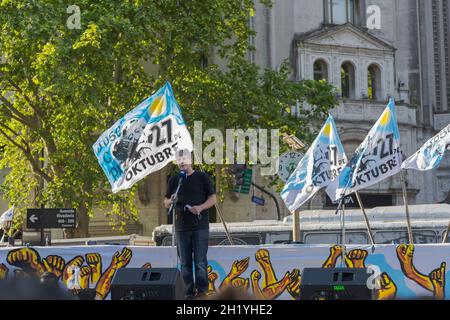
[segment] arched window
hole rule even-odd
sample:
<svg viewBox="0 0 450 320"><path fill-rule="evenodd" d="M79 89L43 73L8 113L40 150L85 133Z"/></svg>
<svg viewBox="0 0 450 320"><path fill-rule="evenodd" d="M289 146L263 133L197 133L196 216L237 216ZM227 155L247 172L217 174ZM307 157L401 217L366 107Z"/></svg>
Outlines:
<svg viewBox="0 0 450 320"><path fill-rule="evenodd" d="M371 64L368 68L368 77L367 81L368 89L368 99L373 100L380 100L381 98L381 73L380 69L377 65L373 64Z"/></svg>
<svg viewBox="0 0 450 320"><path fill-rule="evenodd" d="M355 88L355 69L352 63L348 62L346 62L341 65L341 87L342 97L345 98L354 98Z"/></svg>
<svg viewBox="0 0 450 320"><path fill-rule="evenodd" d="M355 139L350 139L352 140L347 140L342 142L344 149L344 150L348 160L350 160L354 154L354 153L361 143L363 141Z"/></svg>
<svg viewBox="0 0 450 320"><path fill-rule="evenodd" d="M328 81L328 68L326 62L320 59L314 62L314 67L313 65L314 71L314 80L318 81L324 79L322 80Z"/></svg>

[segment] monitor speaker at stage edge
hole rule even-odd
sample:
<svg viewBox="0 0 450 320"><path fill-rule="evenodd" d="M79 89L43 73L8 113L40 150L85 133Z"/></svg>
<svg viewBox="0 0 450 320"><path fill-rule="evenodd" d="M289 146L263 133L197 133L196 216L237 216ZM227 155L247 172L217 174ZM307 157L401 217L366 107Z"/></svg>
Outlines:
<svg viewBox="0 0 450 320"><path fill-rule="evenodd" d="M303 268L300 290L300 300L371 300L375 299L376 289L369 289L368 281L371 274L367 268Z"/></svg>
<svg viewBox="0 0 450 320"><path fill-rule="evenodd" d="M185 297L185 285L179 270L175 268L122 268L117 271L111 283L111 300L183 300Z"/></svg>

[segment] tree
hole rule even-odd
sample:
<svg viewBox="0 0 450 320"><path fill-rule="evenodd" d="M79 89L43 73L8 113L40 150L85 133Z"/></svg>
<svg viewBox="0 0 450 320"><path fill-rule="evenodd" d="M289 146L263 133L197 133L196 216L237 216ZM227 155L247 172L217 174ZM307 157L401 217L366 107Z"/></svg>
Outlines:
<svg viewBox="0 0 450 320"><path fill-rule="evenodd" d="M56 206L75 207L78 211L78 227L70 236L88 236L88 223L94 207L112 205L112 215L136 218L135 188L114 195L92 151L92 145L102 132L168 80L172 83L187 122L192 125L194 120L202 120L206 128L252 127L279 128L283 131L292 132L307 140L312 131L307 125L323 118L327 110L335 104L332 86L322 82L308 81L300 83L289 81L290 72L287 63L278 71L260 69L243 58L249 49L248 38L253 32L248 28L248 12L253 6L253 0L216 0L212 1L146 0L102 1L79 0L81 29L70 29L67 24L69 1L57 0L2 0L0 4L0 52L3 56L0 66L0 142L4 147L0 167L9 170L2 188L5 196L22 212L29 206ZM314 107L299 118L292 117L286 110L298 100L307 102ZM228 64L225 70L206 61L212 50ZM153 73L146 72L144 66L147 62L157 67Z"/></svg>

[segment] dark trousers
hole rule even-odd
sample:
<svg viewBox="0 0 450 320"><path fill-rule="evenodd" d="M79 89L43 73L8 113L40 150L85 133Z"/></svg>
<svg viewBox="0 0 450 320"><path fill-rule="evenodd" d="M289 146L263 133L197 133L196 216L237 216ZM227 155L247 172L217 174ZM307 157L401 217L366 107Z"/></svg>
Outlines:
<svg viewBox="0 0 450 320"><path fill-rule="evenodd" d="M202 230L186 231L177 231L176 234L177 252L180 259L182 276L186 286L186 295L191 296L195 295L195 288L197 289L197 293L202 295L206 294L208 286L207 261L207 257L209 233L209 229L200 229ZM194 285L193 266L193 260L195 267L195 283Z"/></svg>

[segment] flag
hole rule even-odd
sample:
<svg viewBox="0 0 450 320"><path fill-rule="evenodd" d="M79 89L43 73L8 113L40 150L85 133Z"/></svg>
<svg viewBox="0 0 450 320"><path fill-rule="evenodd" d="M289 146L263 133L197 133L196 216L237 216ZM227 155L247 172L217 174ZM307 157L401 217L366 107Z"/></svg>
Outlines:
<svg viewBox="0 0 450 320"><path fill-rule="evenodd" d="M368 187L385 179L399 172L401 168L401 162L400 136L397 123L394 101L391 98L384 111L364 140L357 149L345 168L341 172L339 176L327 187L326 191L329 197L334 201L363 188Z"/></svg>
<svg viewBox="0 0 450 320"><path fill-rule="evenodd" d="M332 116L330 115L314 141L289 178L281 192L281 197L290 211L293 212L314 195L318 191L329 184L331 180L338 176L340 171L345 165L347 160Z"/></svg>
<svg viewBox="0 0 450 320"><path fill-rule="evenodd" d="M13 221L14 213L14 204L13 206L3 213L0 217L0 226L4 227L5 226L7 222L9 222Z"/></svg>
<svg viewBox="0 0 450 320"><path fill-rule="evenodd" d="M450 150L450 123L442 130L437 134L426 142L417 152L404 161L402 165L402 169L412 169L422 171L429 170L438 167L443 157L446 150Z"/></svg>
<svg viewBox="0 0 450 320"><path fill-rule="evenodd" d="M170 83L167 83L154 94L145 100L119 120L110 128L102 134L93 146L94 152L115 193L129 188L134 184L149 174L159 170L175 159L175 150L182 149L194 150L192 140L181 113L180 108L174 96Z"/></svg>

